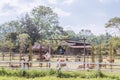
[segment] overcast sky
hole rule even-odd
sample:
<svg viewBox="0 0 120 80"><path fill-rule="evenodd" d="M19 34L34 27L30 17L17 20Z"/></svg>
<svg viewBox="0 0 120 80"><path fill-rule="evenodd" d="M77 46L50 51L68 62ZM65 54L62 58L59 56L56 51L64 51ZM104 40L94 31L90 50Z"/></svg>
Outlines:
<svg viewBox="0 0 120 80"><path fill-rule="evenodd" d="M93 33L98 35L100 34L104 34L106 30L104 27L106 22L111 18L116 17L120 17L120 0L0 0L0 24L1 24L8 21L13 20L27 12L29 12L35 7L41 5L49 6L50 7L58 14L59 18L60 26L64 27L65 30L73 30L77 33L82 29L90 29Z"/></svg>

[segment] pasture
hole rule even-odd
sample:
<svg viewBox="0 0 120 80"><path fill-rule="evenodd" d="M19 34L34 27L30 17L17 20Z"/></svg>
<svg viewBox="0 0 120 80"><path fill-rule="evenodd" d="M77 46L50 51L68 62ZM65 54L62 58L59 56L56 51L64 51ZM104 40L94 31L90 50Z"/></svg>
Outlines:
<svg viewBox="0 0 120 80"><path fill-rule="evenodd" d="M10 77L4 76L0 76L0 79L3 80L8 80L9 77L9 80L112 80L114 79L108 78L92 78L88 79L80 78L63 78L53 77L49 76L40 78L28 78L30 79L26 78L22 77L23 78L19 77ZM118 79L116 79L113 80L117 80Z"/></svg>
<svg viewBox="0 0 120 80"><path fill-rule="evenodd" d="M8 80L8 78L12 80L45 80L47 79L52 80L114 80L115 79L119 80L120 78L119 76L120 72L120 59L119 55L115 55L115 59L114 63L111 64L107 61L106 56L103 56L103 63L100 63L106 65L104 66L99 66L100 71L101 69L102 74L99 75L98 69L98 65L97 61L98 59L96 55L95 62L96 66L93 68L88 68L88 62L90 65L91 61L91 56L86 56L85 58L86 62L85 65L85 69L84 67L78 68L78 66L83 65L83 61L84 59L82 55L79 58L73 55L52 55L52 56L49 62L43 61L43 62L37 60L38 56L39 55L32 55L32 61L29 63L32 63L31 67L29 67L25 65L24 69L26 73L25 72L25 76L22 76L21 73L22 70L20 58L19 55L21 54L15 54L10 58L9 53L3 53L5 54L3 58L2 52L0 55L0 68L1 66L0 75L0 79L3 80ZM58 59L66 60L67 57L68 61L62 62L67 64L68 65L61 67L63 66L59 67L58 64ZM25 62L28 63L28 54L24 54ZM50 63L50 66L47 65L47 63ZM60 74L60 75L58 78L57 76ZM10 65L14 65L13 67ZM59 70L60 68L60 72L58 72ZM42 63L42 66L41 64Z"/></svg>
<svg viewBox="0 0 120 80"><path fill-rule="evenodd" d="M32 55L32 66L28 69L58 69L57 65L58 59L62 59L63 60L68 63L67 64L67 66L63 67L62 66L62 70L84 70L83 67L78 69L79 66L82 65L83 65L83 61L84 59L82 55L78 58L76 56L72 55L52 55L52 56L49 62L50 62L50 66L47 65L48 62L44 61L41 61L43 62L37 60L38 56L39 55L34 55L36 54ZM11 61L10 58L9 53L4 53L4 57L3 58L3 53L1 53L0 56L0 65L1 63L0 67L4 67L12 69L10 65L10 64L15 65L19 65L20 63L20 59L19 55L21 54L17 54L13 53L15 54L11 57ZM100 67L101 70L114 71L119 71L120 69L120 56L118 55L113 56L115 57L115 59L114 63L112 63L112 64L107 61L106 56L103 55L103 62L99 64L103 64L104 65ZM92 61L91 60L91 56L87 56L85 57L86 63L86 70L91 68L88 68L88 64L92 63L93 65ZM28 62L28 55L30 54L23 54L25 59L25 62ZM97 55L95 58L95 62L94 64L97 64L98 60L98 59ZM91 69L93 69L96 70L97 68L97 66L94 66L96 67ZM68 61L66 61L65 61L66 59L67 57ZM42 65L40 64L41 62L42 64ZM19 68L21 67L16 67ZM27 70L27 67L26 68Z"/></svg>

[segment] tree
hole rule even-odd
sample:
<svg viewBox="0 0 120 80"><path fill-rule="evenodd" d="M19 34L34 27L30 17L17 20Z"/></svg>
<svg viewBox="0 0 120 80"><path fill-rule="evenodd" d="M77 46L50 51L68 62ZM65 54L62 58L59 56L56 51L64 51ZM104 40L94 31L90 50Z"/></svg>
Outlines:
<svg viewBox="0 0 120 80"><path fill-rule="evenodd" d="M20 49L19 47L20 55L20 59L21 61L21 57L24 50L25 52L26 48L26 47L29 43L29 35L24 33L23 34L19 34L18 39L19 45Z"/></svg>
<svg viewBox="0 0 120 80"><path fill-rule="evenodd" d="M112 37L109 41L109 43L112 43L112 46L115 54L116 50L120 48L120 38L118 37Z"/></svg>
<svg viewBox="0 0 120 80"><path fill-rule="evenodd" d="M21 33L20 32L20 26L18 21L16 20L17 21L12 21L4 23L5 24L0 25L0 39L11 39L12 41L12 42L16 40L15 37L16 39L17 34Z"/></svg>
<svg viewBox="0 0 120 80"><path fill-rule="evenodd" d="M111 18L108 22L108 23L105 24L105 26L106 28L113 27L117 29L118 29L119 33L120 36L120 18L118 17L113 17L115 18Z"/></svg>
<svg viewBox="0 0 120 80"><path fill-rule="evenodd" d="M59 34L61 34L63 30L63 28L62 28L58 25L59 21L58 23L58 18L57 14L53 12L53 11L50 7L40 6L35 8L34 8L31 13L31 15L35 25L39 31L41 38L48 39L52 37L52 35Z"/></svg>
<svg viewBox="0 0 120 80"><path fill-rule="evenodd" d="M74 40L78 40L78 38L74 31L72 30L67 30L66 32L69 39Z"/></svg>
<svg viewBox="0 0 120 80"><path fill-rule="evenodd" d="M21 33L25 33L29 35L32 41L33 42L37 41L40 37L39 31L33 21L31 17L27 14L26 13L25 17L22 17L20 21L21 27L22 28L21 31L22 29ZM32 42L32 44L33 44L33 43Z"/></svg>
<svg viewBox="0 0 120 80"><path fill-rule="evenodd" d="M27 33L30 37L32 41L32 43L36 42L37 40L41 40L46 39L53 38L54 35L65 35L65 32L62 27L58 25L58 18L57 14L53 12L53 11L50 7L40 6L39 7L35 7L31 12L30 14L27 14L20 19L20 24L22 25L20 25L22 29L21 28L22 32L23 33Z"/></svg>
<svg viewBox="0 0 120 80"><path fill-rule="evenodd" d="M91 40L94 36L92 32L90 31L92 30L86 29L81 29L81 30L78 35L79 35L79 40L85 38L86 40L86 42L91 43Z"/></svg>

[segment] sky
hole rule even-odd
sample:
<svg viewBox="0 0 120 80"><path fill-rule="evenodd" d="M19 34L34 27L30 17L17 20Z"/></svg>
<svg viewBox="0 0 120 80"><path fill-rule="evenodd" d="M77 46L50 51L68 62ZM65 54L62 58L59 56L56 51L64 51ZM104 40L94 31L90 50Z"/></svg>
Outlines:
<svg viewBox="0 0 120 80"><path fill-rule="evenodd" d="M63 27L65 31L66 30L72 30L76 32L74 33L78 33L81 29L87 29L91 30L92 33L96 35L105 34L108 29L105 28L105 23L107 23L110 18L116 17L120 17L120 0L0 0L0 24L13 20L14 20L23 15L27 12L30 12L33 8L38 6L41 5L47 6L52 8L54 12L58 14L59 18L59 25Z"/></svg>

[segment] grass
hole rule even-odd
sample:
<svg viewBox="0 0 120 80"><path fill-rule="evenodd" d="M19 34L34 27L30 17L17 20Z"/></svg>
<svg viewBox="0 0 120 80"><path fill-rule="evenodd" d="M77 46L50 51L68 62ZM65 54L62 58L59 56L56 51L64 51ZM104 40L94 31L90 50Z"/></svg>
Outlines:
<svg viewBox="0 0 120 80"><path fill-rule="evenodd" d="M51 80L120 80L120 74L118 73L114 73L102 72L102 73L100 72L98 73L94 71L69 71L65 72L67 71L62 71L59 78L58 77L57 78L58 74L57 70L51 70L53 69L49 70L26 70L25 74L22 76L21 71L22 70L12 70L1 68L0 71L0 80L9 80L7 79L12 80L48 80L46 79ZM115 62L119 62L120 60L116 59ZM9 57L4 58L9 60ZM19 59L19 57L16 57L14 58ZM57 58L53 59L56 60L56 59ZM6 63L5 65L7 65ZM115 66L114 68L116 68Z"/></svg>
<svg viewBox="0 0 120 80"><path fill-rule="evenodd" d="M86 78L88 79L84 78L78 78L80 77L74 78L60 78L53 76L48 76L42 77L32 78L18 77L8 76L10 77L6 76L0 76L0 80L9 80L7 79L12 80L120 80L118 79L105 78Z"/></svg>
<svg viewBox="0 0 120 80"><path fill-rule="evenodd" d="M9 77L9 80L48 80L46 79L51 80L120 80L120 74L114 73L103 72L87 71L61 71L60 75L61 76L57 77L58 75L58 71L56 70L50 69L52 70L29 70L25 71L25 72L22 76L21 71L22 70L12 70L1 68L0 71L0 80L8 80Z"/></svg>

